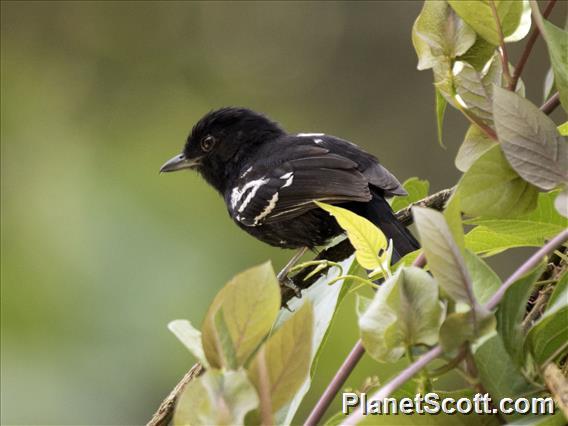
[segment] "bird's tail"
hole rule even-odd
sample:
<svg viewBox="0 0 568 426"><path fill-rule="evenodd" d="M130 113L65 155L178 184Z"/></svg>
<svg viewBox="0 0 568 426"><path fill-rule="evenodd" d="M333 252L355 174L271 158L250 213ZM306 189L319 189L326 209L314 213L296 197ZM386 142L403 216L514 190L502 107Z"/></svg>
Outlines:
<svg viewBox="0 0 568 426"><path fill-rule="evenodd" d="M393 245L393 253L392 262L393 264L407 254L420 248L420 244L407 228L399 222L390 206L383 196L377 194L373 194L373 198L370 203L366 203L366 208L365 217L378 226L385 235L387 239L392 239Z"/></svg>

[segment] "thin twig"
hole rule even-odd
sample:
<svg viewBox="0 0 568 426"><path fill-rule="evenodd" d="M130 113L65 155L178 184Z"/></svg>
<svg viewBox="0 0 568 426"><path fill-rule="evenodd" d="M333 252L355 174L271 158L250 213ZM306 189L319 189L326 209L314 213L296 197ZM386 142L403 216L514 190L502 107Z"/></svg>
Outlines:
<svg viewBox="0 0 568 426"><path fill-rule="evenodd" d="M515 91L519 79L523 71L527 61L532 51L534 45L540 34L540 31L538 27L535 22L534 17L532 17L533 25L533 29L526 43L522 54L514 70L509 86L509 90ZM552 10L557 0L549 0L543 13L544 18L548 17Z"/></svg>
<svg viewBox="0 0 568 426"><path fill-rule="evenodd" d="M499 38L500 48L500 56L502 64L503 73L508 84L512 81L511 74L510 74L508 57L507 52L505 45L504 36L500 20L496 6L494 0L491 0L489 3L491 9L495 20L496 25Z"/></svg>
<svg viewBox="0 0 568 426"><path fill-rule="evenodd" d="M203 373L204 369L201 364L197 363L190 369L170 393L163 401L160 406L146 426L164 426L169 423L173 416L175 406L177 399L187 384L196 377L197 377Z"/></svg>
<svg viewBox="0 0 568 426"><path fill-rule="evenodd" d="M560 101L559 92L557 92L549 98L540 108L541 111L548 115L550 115L554 110L560 103Z"/></svg>
<svg viewBox="0 0 568 426"><path fill-rule="evenodd" d="M330 383L327 387L310 414L304 424L306 426L315 426L319 422L336 395L344 384L346 380L357 364L365 352L361 340L358 340L353 348L340 367Z"/></svg>
<svg viewBox="0 0 568 426"><path fill-rule="evenodd" d="M529 272L540 263L543 258L551 253L558 247L568 240L568 230L564 230L538 250L517 269L501 286L485 306L486 309L492 310L496 307L503 297L507 289L517 280ZM432 361L444 353L440 345L433 348L424 354L415 362L411 364L374 394L369 400L374 400L381 401L413 377ZM357 424L363 418L361 410L357 410L342 423L342 426Z"/></svg>

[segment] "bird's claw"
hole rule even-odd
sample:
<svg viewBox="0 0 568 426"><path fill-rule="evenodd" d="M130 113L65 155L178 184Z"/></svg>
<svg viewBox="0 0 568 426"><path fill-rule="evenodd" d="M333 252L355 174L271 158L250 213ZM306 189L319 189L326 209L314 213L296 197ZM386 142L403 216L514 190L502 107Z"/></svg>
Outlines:
<svg viewBox="0 0 568 426"><path fill-rule="evenodd" d="M293 281L293 280L286 276L282 277L279 277L279 282L281 287L287 288L292 290L294 293L296 297L300 298L302 297L301 288L296 285Z"/></svg>

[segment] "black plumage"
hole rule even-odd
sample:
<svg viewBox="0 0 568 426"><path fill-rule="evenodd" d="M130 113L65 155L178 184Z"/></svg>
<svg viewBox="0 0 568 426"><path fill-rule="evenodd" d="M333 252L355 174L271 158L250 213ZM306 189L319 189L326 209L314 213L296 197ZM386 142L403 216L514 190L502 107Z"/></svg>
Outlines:
<svg viewBox="0 0 568 426"><path fill-rule="evenodd" d="M384 197L406 194L399 181L372 156L348 141L319 133L291 135L285 132L280 126L263 115L244 108L224 108L207 114L193 127L181 154L168 161L160 171L167 172L188 168L197 170L224 198L230 215L237 225L253 236L271 245L286 248L316 247L324 244L342 232L335 219L315 205L314 200L339 205L365 217L381 228L387 237L393 240L396 259L418 248L418 243L406 228L398 222Z"/></svg>

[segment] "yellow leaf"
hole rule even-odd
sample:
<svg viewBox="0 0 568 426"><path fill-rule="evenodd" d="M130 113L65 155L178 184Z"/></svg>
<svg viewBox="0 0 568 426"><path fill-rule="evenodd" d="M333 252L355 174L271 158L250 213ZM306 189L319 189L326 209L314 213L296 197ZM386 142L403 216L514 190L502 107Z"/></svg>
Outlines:
<svg viewBox="0 0 568 426"><path fill-rule="evenodd" d="M374 270L382 265L378 254L381 249L386 251L388 243L386 238L382 231L378 228L370 221L346 209L315 201L318 206L333 215L341 227L345 230L350 241L356 251L355 255L359 264L366 269L370 270Z"/></svg>

